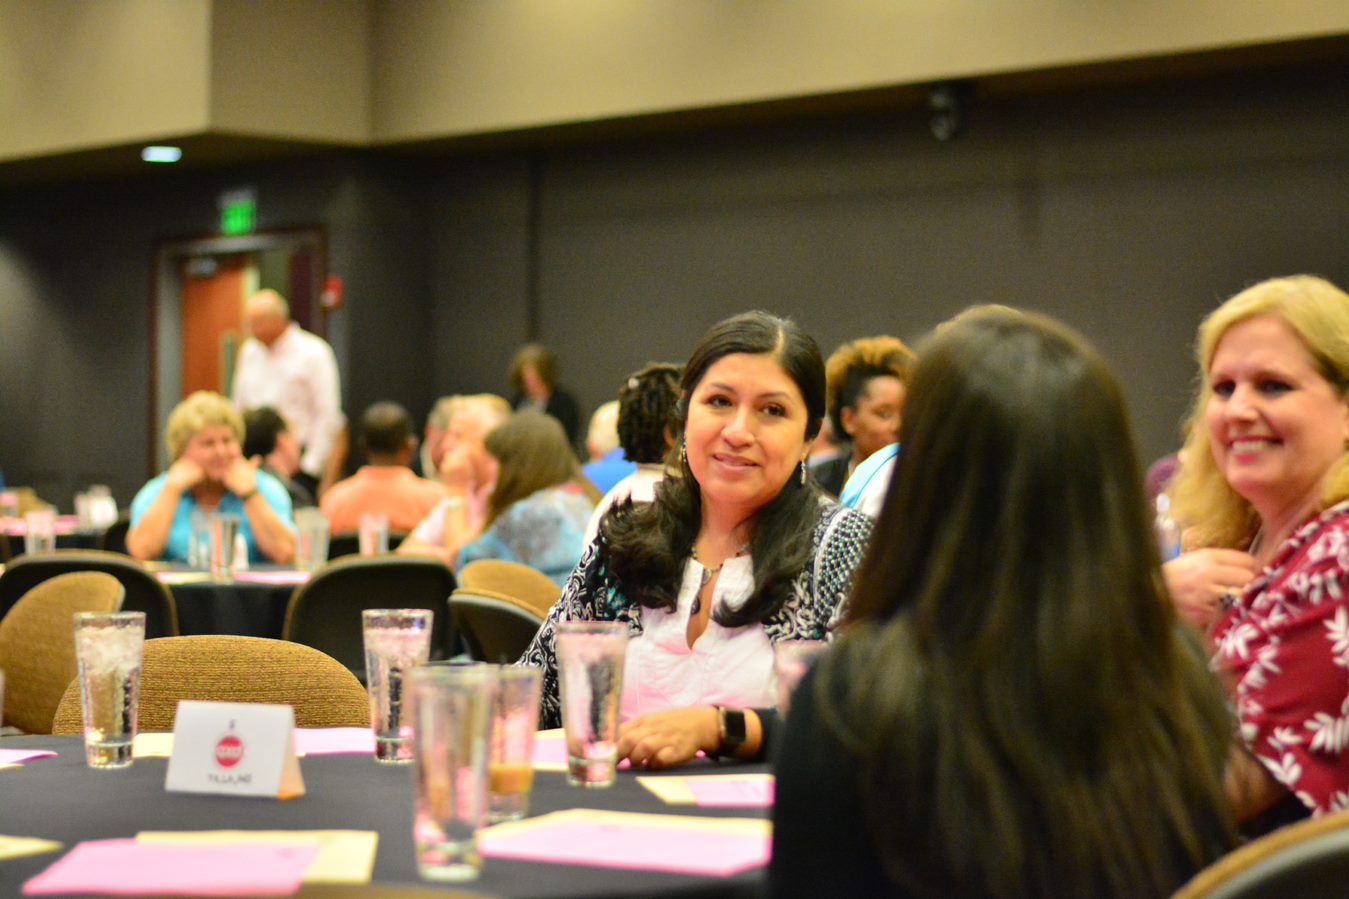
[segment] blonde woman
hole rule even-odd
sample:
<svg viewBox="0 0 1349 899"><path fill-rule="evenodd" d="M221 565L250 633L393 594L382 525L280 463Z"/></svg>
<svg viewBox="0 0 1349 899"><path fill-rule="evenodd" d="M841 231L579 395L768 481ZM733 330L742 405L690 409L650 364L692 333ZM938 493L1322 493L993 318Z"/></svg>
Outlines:
<svg viewBox="0 0 1349 899"><path fill-rule="evenodd" d="M274 477L259 470L242 456L241 445L244 430L241 416L226 398L210 391L195 391L171 412L166 429L166 445L173 461L168 470L148 482L134 498L131 509L131 525L126 540L129 553L140 560L189 561L193 510L239 515L240 532L248 545L250 561L292 562L295 553L291 502L285 487Z"/></svg>

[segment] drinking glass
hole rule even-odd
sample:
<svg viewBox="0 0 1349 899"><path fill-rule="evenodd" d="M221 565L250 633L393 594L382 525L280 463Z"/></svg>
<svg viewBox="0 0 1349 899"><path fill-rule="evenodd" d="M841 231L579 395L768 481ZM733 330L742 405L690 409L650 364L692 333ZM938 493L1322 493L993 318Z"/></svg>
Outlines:
<svg viewBox="0 0 1349 899"><path fill-rule="evenodd" d="M413 831L417 865L422 878L434 881L465 881L477 878L482 865L476 842L477 831L488 821L487 776L492 701L496 676L489 666L435 666L418 667L409 673L410 715L414 725L415 758L413 762Z"/></svg>
<svg viewBox="0 0 1349 899"><path fill-rule="evenodd" d="M365 556L383 554L388 552L389 537L389 520L387 515L367 513L360 516L358 537L360 554Z"/></svg>
<svg viewBox="0 0 1349 899"><path fill-rule="evenodd" d="M496 685L492 703L491 746L489 776L489 820L493 823L523 818L527 813L532 788L534 743L539 709L541 676L538 668L503 666L496 669Z"/></svg>
<svg viewBox="0 0 1349 899"><path fill-rule="evenodd" d="M367 609L362 612L366 673L376 760L385 763L405 763L412 760L411 728L404 712L404 678L410 670L426 662L429 655L433 612L425 609Z"/></svg>
<svg viewBox="0 0 1349 899"><path fill-rule="evenodd" d="M237 549L236 539L239 535L239 516L232 514L215 514L210 521L210 571L213 581L230 581L234 575Z"/></svg>
<svg viewBox="0 0 1349 899"><path fill-rule="evenodd" d="M18 492L10 490L0 491L0 519L13 519L18 517L20 508Z"/></svg>
<svg viewBox="0 0 1349 899"><path fill-rule="evenodd" d="M24 539L25 553L29 555L54 551L56 547L55 526L55 511L50 507L29 510L24 517L26 527Z"/></svg>
<svg viewBox="0 0 1349 899"><path fill-rule="evenodd" d="M628 633L625 622L575 621L559 623L556 636L563 724L568 751L568 779L570 784L586 787L609 787L615 778L618 723L624 662Z"/></svg>
<svg viewBox="0 0 1349 899"><path fill-rule="evenodd" d="M822 641L808 640L781 641L774 645L774 666L777 686L778 710L783 718L787 715L791 695L808 670L815 656L828 648L828 644Z"/></svg>
<svg viewBox="0 0 1349 899"><path fill-rule="evenodd" d="M104 769L128 767L132 762L132 746L137 730L138 695L146 614L142 612L84 613L74 614L74 631L80 688L86 759L90 767Z"/></svg>
<svg viewBox="0 0 1349 899"><path fill-rule="evenodd" d="M3 727L4 697L4 671L0 668L0 727Z"/></svg>
<svg viewBox="0 0 1349 899"><path fill-rule="evenodd" d="M188 564L191 568L209 571L211 554L211 515L197 508L193 508L190 513L190 535L189 539Z"/></svg>
<svg viewBox="0 0 1349 899"><path fill-rule="evenodd" d="M322 567L327 561L330 538L330 527L328 521L318 509L302 509L295 512L297 536L296 567L301 570L313 572Z"/></svg>

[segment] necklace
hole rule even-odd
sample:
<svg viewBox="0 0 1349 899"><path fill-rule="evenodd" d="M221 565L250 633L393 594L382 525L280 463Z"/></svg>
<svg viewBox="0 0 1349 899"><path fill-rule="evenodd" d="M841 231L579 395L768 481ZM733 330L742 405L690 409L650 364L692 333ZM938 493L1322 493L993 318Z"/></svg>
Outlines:
<svg viewBox="0 0 1349 899"><path fill-rule="evenodd" d="M691 557L702 568L699 588L691 607L691 614L695 615L699 613L702 607L702 592L716 575L720 572L725 563L725 559L714 567L707 567L700 559L695 545L691 550ZM732 557L736 557L746 554L749 549L749 544L745 542Z"/></svg>

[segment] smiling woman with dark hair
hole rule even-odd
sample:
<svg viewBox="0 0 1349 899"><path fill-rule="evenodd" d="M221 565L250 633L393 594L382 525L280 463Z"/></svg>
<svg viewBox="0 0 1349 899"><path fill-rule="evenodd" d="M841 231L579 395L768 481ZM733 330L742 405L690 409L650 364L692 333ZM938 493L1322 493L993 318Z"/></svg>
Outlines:
<svg viewBox="0 0 1349 899"><path fill-rule="evenodd" d="M759 311L732 317L713 327L698 345L683 370L676 428L680 442L679 475L662 480L651 503L617 505L602 519L598 538L588 549L522 661L544 669L542 722L553 727L560 721L554 631L559 621L583 619L624 620L630 632L622 701L623 726L618 752L637 764L659 767L686 761L700 751L751 757L764 742L759 718L747 709L774 705L773 645L785 639L825 640L840 608L870 531L868 518L825 499L806 475L806 458L825 411L823 363L816 345L795 323Z"/></svg>
<svg viewBox="0 0 1349 899"><path fill-rule="evenodd" d="M859 578L844 634L797 689L779 746L770 884L773 895L1035 896L1156 897L1168 895L1231 844L1222 780L1232 725L1219 688L1165 597L1124 401L1103 360L1074 333L1043 317L998 308L965 313L920 350L905 408L904 450Z"/></svg>

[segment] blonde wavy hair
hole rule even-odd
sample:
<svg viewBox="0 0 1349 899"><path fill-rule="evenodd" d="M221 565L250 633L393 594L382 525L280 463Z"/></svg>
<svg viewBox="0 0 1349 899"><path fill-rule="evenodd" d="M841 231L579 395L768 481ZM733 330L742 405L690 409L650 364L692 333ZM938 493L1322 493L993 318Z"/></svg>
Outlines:
<svg viewBox="0 0 1349 899"><path fill-rule="evenodd" d="M166 427L165 438L170 460L178 460L192 436L204 428L216 425L228 426L242 445L244 434L244 427L241 415L223 395L209 391L196 391L179 403L170 414Z"/></svg>
<svg viewBox="0 0 1349 899"><path fill-rule="evenodd" d="M1198 331L1197 356L1200 372L1200 386L1187 423L1188 434L1182 453L1183 462L1169 491L1177 519L1187 525L1187 544L1196 547L1212 546L1241 548L1250 545L1261 523L1254 507L1231 488L1214 461L1205 413L1213 391L1206 376L1220 340L1231 326L1258 316L1275 316L1289 325L1305 345L1318 371L1343 398L1349 390L1349 294L1321 277L1298 275L1262 281L1235 295L1206 317ZM1349 497L1349 456L1341 456L1327 474L1320 509Z"/></svg>

